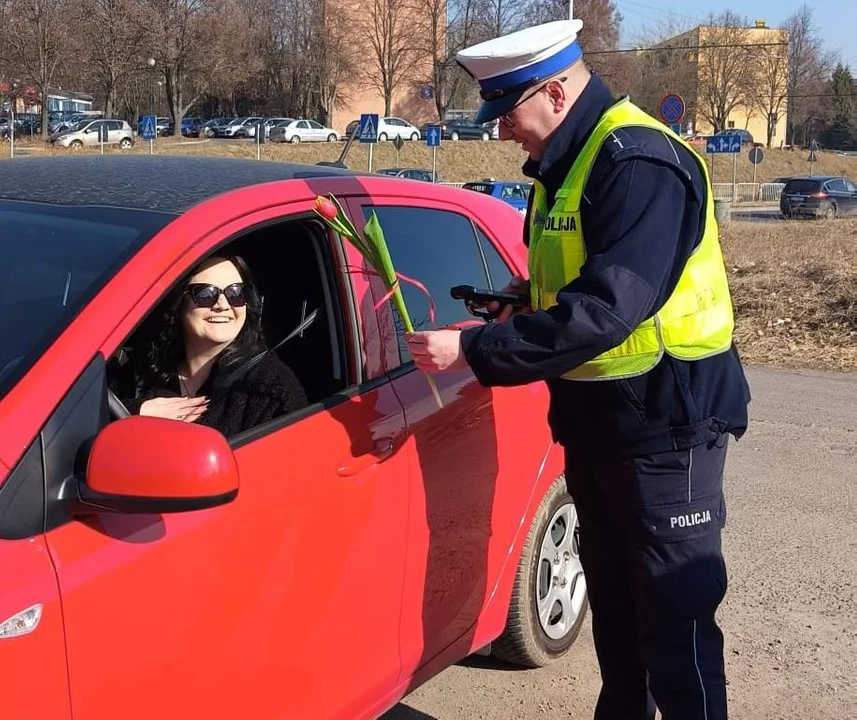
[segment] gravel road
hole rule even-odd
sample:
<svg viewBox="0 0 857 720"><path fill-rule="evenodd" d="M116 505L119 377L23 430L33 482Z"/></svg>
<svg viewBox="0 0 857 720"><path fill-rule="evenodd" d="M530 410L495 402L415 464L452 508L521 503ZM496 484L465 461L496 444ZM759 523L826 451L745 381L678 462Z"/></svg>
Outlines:
<svg viewBox="0 0 857 720"><path fill-rule="evenodd" d="M718 615L726 636L726 656L731 716L743 720L844 720L857 717L857 521L857 375L751 369L751 427L743 439L731 447L726 478L728 520L724 535L724 550L730 574L730 589ZM471 658L437 676L383 716L383 720L526 720L538 718L590 719L600 682L588 626L566 659L548 668L535 671L510 669L482 658Z"/></svg>

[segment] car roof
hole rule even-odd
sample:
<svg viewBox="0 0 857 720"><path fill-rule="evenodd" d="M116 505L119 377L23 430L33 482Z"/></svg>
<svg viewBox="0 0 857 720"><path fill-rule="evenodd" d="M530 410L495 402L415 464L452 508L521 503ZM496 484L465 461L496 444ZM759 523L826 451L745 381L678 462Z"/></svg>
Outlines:
<svg viewBox="0 0 857 720"><path fill-rule="evenodd" d="M832 179L839 179L843 176L833 175L816 175L812 176L790 176L787 181L800 180L805 181L805 180L821 182L825 182Z"/></svg>
<svg viewBox="0 0 857 720"><path fill-rule="evenodd" d="M364 174L334 167L224 158L130 155L94 156L26 158L4 163L0 179L0 200L30 201L59 205L119 207L180 214L197 204L226 192L247 186L285 180L343 176L351 177Z"/></svg>

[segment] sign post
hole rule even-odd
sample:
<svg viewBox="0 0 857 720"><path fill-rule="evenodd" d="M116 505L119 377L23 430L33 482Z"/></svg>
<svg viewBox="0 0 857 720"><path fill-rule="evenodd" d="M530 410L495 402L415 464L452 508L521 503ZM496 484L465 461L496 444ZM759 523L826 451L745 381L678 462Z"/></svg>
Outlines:
<svg viewBox="0 0 857 720"><path fill-rule="evenodd" d="M813 166L816 161L817 163L817 151L819 150L819 146L816 140L812 140L810 144L808 160L810 164L809 176L812 177L813 175Z"/></svg>
<svg viewBox="0 0 857 720"><path fill-rule="evenodd" d="M712 155L719 154L733 154L733 163L732 196L734 202L736 194L737 156L741 150L741 139L739 135L728 133L705 137L705 152ZM712 179L713 177L713 158L712 156Z"/></svg>
<svg viewBox="0 0 857 720"><path fill-rule="evenodd" d="M107 121L101 121L98 126L98 133L100 148L100 154L103 155L104 153L104 145L106 141L107 143L109 129Z"/></svg>
<svg viewBox="0 0 857 720"><path fill-rule="evenodd" d="M437 182L437 149L441 143L441 126L431 125L426 127L426 146L432 148L432 182Z"/></svg>
<svg viewBox="0 0 857 720"><path fill-rule="evenodd" d="M749 155L749 159L753 166L753 181L754 191L755 193L756 175L757 165L761 163L764 157L764 154L761 148L755 147L750 150Z"/></svg>
<svg viewBox="0 0 857 720"><path fill-rule="evenodd" d="M15 113L14 105L15 101L14 95L13 97L9 113L9 130L10 152L10 158L14 158L15 127L15 123L14 119Z"/></svg>
<svg viewBox="0 0 857 720"><path fill-rule="evenodd" d="M157 119L155 115L142 116L139 127L140 135L144 141L148 140L150 144L150 155L153 155L154 140L157 133Z"/></svg>
<svg viewBox="0 0 857 720"><path fill-rule="evenodd" d="M404 142L401 135L397 135L393 142L396 152L396 161L395 163L397 167L399 166L400 152L404 145Z"/></svg>
<svg viewBox="0 0 857 720"><path fill-rule="evenodd" d="M254 140L255 140L257 160L261 160L261 146L266 140L266 128L263 121L256 122Z"/></svg>
<svg viewBox="0 0 857 720"><path fill-rule="evenodd" d="M368 172L372 172L373 147L377 140L377 133L379 116L376 114L362 114L360 120L358 140L362 143L369 143L368 158Z"/></svg>

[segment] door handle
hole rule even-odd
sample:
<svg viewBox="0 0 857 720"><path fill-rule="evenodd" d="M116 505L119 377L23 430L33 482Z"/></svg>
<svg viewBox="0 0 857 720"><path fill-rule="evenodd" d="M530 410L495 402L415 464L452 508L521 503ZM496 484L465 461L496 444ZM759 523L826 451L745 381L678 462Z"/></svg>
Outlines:
<svg viewBox="0 0 857 720"><path fill-rule="evenodd" d="M340 463L337 469L337 475L344 477L351 477L362 472L375 465L382 462L393 454L396 448L393 438L386 437L378 440L371 451L345 460Z"/></svg>

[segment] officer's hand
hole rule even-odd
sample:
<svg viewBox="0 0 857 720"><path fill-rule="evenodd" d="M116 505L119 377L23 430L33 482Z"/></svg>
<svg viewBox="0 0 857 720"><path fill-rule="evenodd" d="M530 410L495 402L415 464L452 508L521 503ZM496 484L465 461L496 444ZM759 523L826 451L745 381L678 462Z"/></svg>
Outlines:
<svg viewBox="0 0 857 720"><path fill-rule="evenodd" d="M418 332L404 334L408 349L418 368L427 372L441 372L459 370L468 366L461 347L461 331L452 329Z"/></svg>
<svg viewBox="0 0 857 720"><path fill-rule="evenodd" d="M488 304L487 308L490 312L495 313L499 311L497 321L502 322L509 319L514 314L529 313L533 312L530 307L514 307L510 305L501 306L499 302L494 301ZM529 297L530 293L530 282L519 276L513 276L508 283L502 290L502 292L512 293L522 295Z"/></svg>

